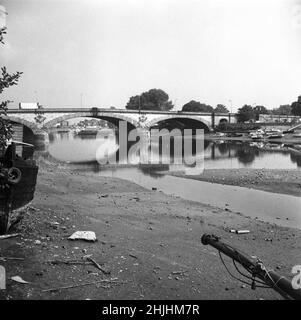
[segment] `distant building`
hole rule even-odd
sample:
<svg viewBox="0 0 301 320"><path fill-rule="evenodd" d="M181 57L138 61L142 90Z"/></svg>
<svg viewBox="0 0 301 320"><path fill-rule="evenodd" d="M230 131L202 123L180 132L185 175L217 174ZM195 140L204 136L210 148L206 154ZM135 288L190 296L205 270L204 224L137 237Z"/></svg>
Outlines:
<svg viewBox="0 0 301 320"><path fill-rule="evenodd" d="M257 122L264 123L272 122L275 123L286 123L299 122L300 120L300 116L284 115L265 114L260 114L259 117L259 121Z"/></svg>
<svg viewBox="0 0 301 320"><path fill-rule="evenodd" d="M61 127L68 127L69 126L69 122L65 120L63 121L61 121L59 125Z"/></svg>

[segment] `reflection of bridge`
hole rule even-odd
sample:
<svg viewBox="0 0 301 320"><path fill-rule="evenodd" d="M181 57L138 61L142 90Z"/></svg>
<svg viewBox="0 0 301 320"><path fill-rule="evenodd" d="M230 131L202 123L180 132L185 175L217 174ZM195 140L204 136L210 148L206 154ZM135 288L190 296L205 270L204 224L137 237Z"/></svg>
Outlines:
<svg viewBox="0 0 301 320"><path fill-rule="evenodd" d="M91 117L105 120L117 125L122 120L127 122L129 127L132 128L141 126L148 129L157 124L164 122L173 123L171 122L176 122L187 128L198 128L203 129L206 131L212 130L213 127L223 121L231 123L237 123L236 114L224 113L205 113L173 111L145 111L118 109L84 108L43 108L39 109L9 109L5 118L15 123L21 124L31 129L34 134L45 131L61 121L81 117Z"/></svg>

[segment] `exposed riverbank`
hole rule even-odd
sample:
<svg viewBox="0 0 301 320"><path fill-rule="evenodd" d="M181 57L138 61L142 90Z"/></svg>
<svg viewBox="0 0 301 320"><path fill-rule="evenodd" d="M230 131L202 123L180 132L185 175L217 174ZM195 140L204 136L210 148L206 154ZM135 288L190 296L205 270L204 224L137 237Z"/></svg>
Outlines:
<svg viewBox="0 0 301 320"><path fill-rule="evenodd" d="M41 163L35 199L27 210L23 221L11 232L21 232L20 237L1 240L1 256L19 257L25 260L7 260L0 263L6 268L8 280L12 276L19 275L30 284L22 284L7 280L7 289L0 291L0 299L260 299L280 299L279 295L272 290L264 289L251 290L230 277L226 272L215 249L201 244L200 238L203 233L211 233L221 236L223 240L251 255L259 256L269 268L277 268L278 273L291 278L291 267L301 262L301 230L281 227L248 218L224 208L217 208L195 202L187 201L174 196L168 196L158 191L150 191L128 181L113 178L99 177L91 173L76 173L59 164L54 165ZM73 265L48 263L55 260L66 261L74 260L83 261L82 257L89 254L111 274L105 275L93 265ZM67 240L67 236L78 230L91 230L96 233L98 241L94 243ZM88 283L99 281L95 284L54 291L43 291L51 288ZM250 234L237 235L228 232L232 229L250 229ZM111 282L98 282L112 278L118 278Z"/></svg>
<svg viewBox="0 0 301 320"><path fill-rule="evenodd" d="M287 194L301 197L301 170L266 169L252 169L242 168L240 169L208 169L199 175L186 175L183 173L171 173L175 176L221 184L238 186L261 190L271 192Z"/></svg>
<svg viewBox="0 0 301 320"><path fill-rule="evenodd" d="M285 134L283 137L270 139L266 137L259 139L254 140L246 134L240 137L229 137L225 135L226 136L218 136L215 134L205 134L205 139L209 141L235 141L252 142L256 141L257 142L261 142L268 143L266 142L272 143L293 144L301 144L301 138L299 137L294 137L294 134Z"/></svg>

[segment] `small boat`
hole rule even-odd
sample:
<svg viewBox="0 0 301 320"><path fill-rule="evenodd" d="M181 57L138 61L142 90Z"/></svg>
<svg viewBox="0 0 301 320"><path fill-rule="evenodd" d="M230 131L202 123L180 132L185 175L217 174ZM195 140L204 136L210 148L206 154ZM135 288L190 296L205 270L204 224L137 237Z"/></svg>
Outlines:
<svg viewBox="0 0 301 320"><path fill-rule="evenodd" d="M261 133L251 132L249 135L249 137L253 140L259 140L263 139L263 135Z"/></svg>
<svg viewBox="0 0 301 320"><path fill-rule="evenodd" d="M232 133L228 133L227 136L228 137L242 137L243 135L243 133L233 132Z"/></svg>
<svg viewBox="0 0 301 320"><path fill-rule="evenodd" d="M5 234L13 224L17 223L22 217L22 211L17 209L22 208L32 201L34 195L38 171L38 167L32 158L34 150L34 146L32 145L20 142L13 142L6 148L2 157L0 157L0 234ZM23 153L20 155L16 153L17 148Z"/></svg>
<svg viewBox="0 0 301 320"><path fill-rule="evenodd" d="M289 130L285 130L281 133L286 134L290 134L294 133L294 129L287 129Z"/></svg>
<svg viewBox="0 0 301 320"><path fill-rule="evenodd" d="M96 136L98 132L98 128L96 127L87 127L83 129L78 131L77 134L79 136Z"/></svg>
<svg viewBox="0 0 301 320"><path fill-rule="evenodd" d="M259 135L255 136L251 136L251 139L256 141L257 140L262 140L263 138L263 136Z"/></svg>
<svg viewBox="0 0 301 320"><path fill-rule="evenodd" d="M276 134L271 134L266 137L269 139L279 139L283 137L284 135L283 134L275 133Z"/></svg>

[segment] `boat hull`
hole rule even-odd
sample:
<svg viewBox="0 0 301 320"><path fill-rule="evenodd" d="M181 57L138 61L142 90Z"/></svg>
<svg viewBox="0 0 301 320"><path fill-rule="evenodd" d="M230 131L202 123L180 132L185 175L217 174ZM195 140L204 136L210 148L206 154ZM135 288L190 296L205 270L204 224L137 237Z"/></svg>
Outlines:
<svg viewBox="0 0 301 320"><path fill-rule="evenodd" d="M7 183L1 185L0 194L0 234L5 234L12 225L20 220L21 217L15 214L17 209L19 209L25 206L32 201L34 195L38 171L38 166L36 166L35 161L19 159L12 162L12 167L19 169L21 173L21 178L19 182L15 184Z"/></svg>

